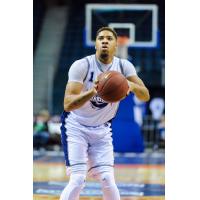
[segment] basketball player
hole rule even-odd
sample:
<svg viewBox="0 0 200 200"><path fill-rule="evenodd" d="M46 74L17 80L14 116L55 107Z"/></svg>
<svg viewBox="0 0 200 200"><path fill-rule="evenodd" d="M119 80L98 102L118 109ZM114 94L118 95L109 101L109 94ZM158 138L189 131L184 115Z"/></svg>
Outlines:
<svg viewBox="0 0 200 200"><path fill-rule="evenodd" d="M113 166L114 162L111 127L110 120L115 116L119 103L107 103L97 95L95 80L100 73L111 70L121 72L127 79L129 86L129 92L133 92L141 101L149 101L149 93L143 82L137 75L134 67L128 60L116 58L115 55L117 48L117 35L115 31L108 27L103 27L97 31L95 48L96 50L96 54L88 56L74 62L69 70L68 79L65 92L64 101L64 111L62 115L62 124L61 128L62 134L62 141L65 157L67 169L67 174L70 174L70 179L68 184L64 189L60 197L60 200L78 200L81 192L85 184L87 174L92 177L97 179L101 183L104 200L119 200L120 198L119 192L115 183Z"/></svg>

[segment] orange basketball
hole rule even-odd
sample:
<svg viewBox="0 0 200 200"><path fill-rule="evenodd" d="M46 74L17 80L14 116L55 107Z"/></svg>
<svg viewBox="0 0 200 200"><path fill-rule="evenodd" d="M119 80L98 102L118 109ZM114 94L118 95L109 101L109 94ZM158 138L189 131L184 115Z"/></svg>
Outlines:
<svg viewBox="0 0 200 200"><path fill-rule="evenodd" d="M107 102L115 102L119 101L125 97L126 97L127 93L129 88L127 79L120 73L116 71L107 71L107 72L100 74L98 77L97 92L98 96L100 97Z"/></svg>

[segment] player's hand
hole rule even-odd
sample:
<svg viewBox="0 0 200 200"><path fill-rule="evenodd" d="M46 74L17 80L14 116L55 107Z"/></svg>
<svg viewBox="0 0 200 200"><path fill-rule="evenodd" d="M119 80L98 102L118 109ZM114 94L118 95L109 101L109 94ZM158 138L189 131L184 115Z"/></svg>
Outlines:
<svg viewBox="0 0 200 200"><path fill-rule="evenodd" d="M94 88L93 86L95 94L97 94L97 90L99 81L98 79L94 81Z"/></svg>
<svg viewBox="0 0 200 200"><path fill-rule="evenodd" d="M100 80L104 77L104 73L100 73L102 74L99 74L94 82L94 86L97 92L98 86L98 84Z"/></svg>
<svg viewBox="0 0 200 200"><path fill-rule="evenodd" d="M127 80L129 88L128 89L126 96L121 99L120 101L126 98L132 90L131 91L132 86L132 82L131 82Z"/></svg>
<svg viewBox="0 0 200 200"><path fill-rule="evenodd" d="M99 81L97 78L94 82L95 86L96 85L100 82Z"/></svg>
<svg viewBox="0 0 200 200"><path fill-rule="evenodd" d="M129 88L127 92L127 97L132 90L133 84L135 83L128 81L130 80L127 80Z"/></svg>

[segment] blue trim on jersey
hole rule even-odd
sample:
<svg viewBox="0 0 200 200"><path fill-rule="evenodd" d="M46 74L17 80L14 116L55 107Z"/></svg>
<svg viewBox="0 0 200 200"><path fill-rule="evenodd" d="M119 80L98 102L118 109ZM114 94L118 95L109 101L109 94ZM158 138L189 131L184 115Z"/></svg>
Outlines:
<svg viewBox="0 0 200 200"><path fill-rule="evenodd" d="M120 58L119 61L119 63L121 72L124 76L124 72L122 62Z"/></svg>
<svg viewBox="0 0 200 200"><path fill-rule="evenodd" d="M96 64L100 71L102 72L106 72L104 71L103 71L101 65L98 61L96 57L96 54L95 57ZM113 64L114 60L113 58L112 64L108 67L109 68L105 71L109 71L111 68Z"/></svg>
<svg viewBox="0 0 200 200"><path fill-rule="evenodd" d="M83 81L84 83L86 79L87 78L90 66L90 64L88 58L87 57L85 58L88 64L87 68L88 66L87 71L87 72L85 77Z"/></svg>
<svg viewBox="0 0 200 200"><path fill-rule="evenodd" d="M67 117L68 113L64 111L63 112L61 116L61 128L60 126L61 132L61 141L64 153L65 161L66 166L70 166L69 160L68 157L68 152L67 137L67 129L65 127L65 120Z"/></svg>

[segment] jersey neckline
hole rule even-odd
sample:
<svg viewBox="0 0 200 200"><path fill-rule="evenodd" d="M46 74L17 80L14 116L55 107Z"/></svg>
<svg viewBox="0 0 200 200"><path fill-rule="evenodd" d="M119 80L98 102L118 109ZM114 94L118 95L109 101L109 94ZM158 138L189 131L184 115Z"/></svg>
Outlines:
<svg viewBox="0 0 200 200"><path fill-rule="evenodd" d="M98 68L101 72L104 72L109 71L110 70L112 66L114 61L114 56L112 62L109 67L109 64L107 64L108 66L107 68L106 64L101 63L97 58L96 55L94 55L95 57L96 64ZM105 68L106 66L106 70L105 71L102 69L102 66L103 64Z"/></svg>

